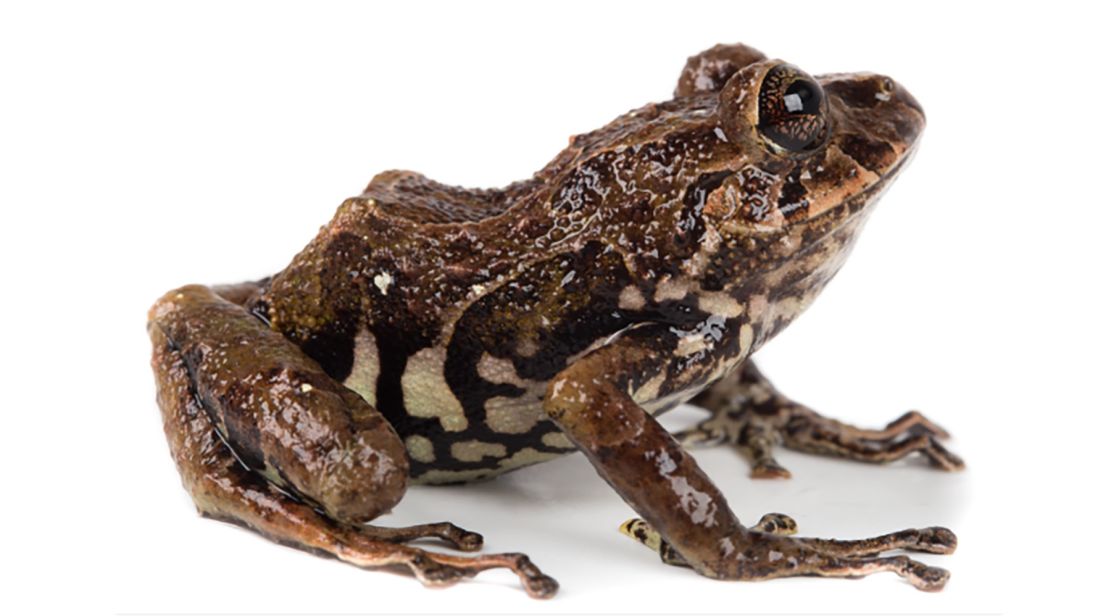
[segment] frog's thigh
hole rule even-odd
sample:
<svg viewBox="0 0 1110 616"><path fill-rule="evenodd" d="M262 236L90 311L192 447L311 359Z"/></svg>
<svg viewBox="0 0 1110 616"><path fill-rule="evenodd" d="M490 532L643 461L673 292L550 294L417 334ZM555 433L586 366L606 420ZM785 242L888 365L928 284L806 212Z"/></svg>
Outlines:
<svg viewBox="0 0 1110 616"><path fill-rule="evenodd" d="M184 483L202 514L251 527L274 540L327 553L357 566L407 566L423 583L443 586L486 569L504 567L516 572L531 595L544 598L553 594L558 585L520 554L494 554L472 557L456 556L431 552L397 543L425 537L437 537L462 550L480 549L482 537L445 522L402 528L383 528L348 524L325 517L317 510L293 498L258 473L246 468L234 455L216 429L196 379L185 352L165 332L169 317L156 305L150 329L154 349L152 361L165 430L173 456ZM212 302L207 289L181 289L182 297L198 299L198 307ZM205 340L213 349L223 346L219 338Z"/></svg>
<svg viewBox="0 0 1110 616"><path fill-rule="evenodd" d="M365 522L392 508L403 497L409 468L403 444L385 419L361 398L329 377L318 365L287 340L240 307L225 300L206 287L192 286L169 292L151 309L151 336L163 337L179 353L194 389L209 419L235 452L249 467L263 473L269 480L320 505L333 519Z"/></svg>
<svg viewBox="0 0 1110 616"><path fill-rule="evenodd" d="M687 452L628 395L635 374L657 374L670 360L653 350L669 333L666 327L643 327L575 362L551 381L545 400L545 410L590 460L600 474L645 520L626 524L624 530L657 549L667 563L689 565L705 576L728 579L763 579L801 575L853 577L880 571L894 571L922 590L936 590L943 587L949 575L945 570L924 565L904 556L884 557L876 555L886 550L903 548L934 552L950 552L955 546L955 535L943 528L912 529L854 542L784 536L793 530L792 520L779 514L750 529L744 527L730 510L725 499Z"/></svg>

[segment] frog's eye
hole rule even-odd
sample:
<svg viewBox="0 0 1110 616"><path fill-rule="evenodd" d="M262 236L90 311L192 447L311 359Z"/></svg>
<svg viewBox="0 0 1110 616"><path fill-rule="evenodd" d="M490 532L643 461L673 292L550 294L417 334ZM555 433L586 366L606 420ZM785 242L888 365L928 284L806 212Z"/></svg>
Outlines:
<svg viewBox="0 0 1110 616"><path fill-rule="evenodd" d="M759 92L758 111L758 128L762 135L780 148L789 152L802 152L815 149L823 140L826 134L826 100L820 85L805 73L789 65L782 64L775 67L766 74Z"/></svg>

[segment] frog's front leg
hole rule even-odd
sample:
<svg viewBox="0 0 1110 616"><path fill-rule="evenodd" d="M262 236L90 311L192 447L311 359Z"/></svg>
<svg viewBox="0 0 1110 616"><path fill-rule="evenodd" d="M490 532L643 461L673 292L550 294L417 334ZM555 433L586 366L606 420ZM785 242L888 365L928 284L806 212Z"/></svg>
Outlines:
<svg viewBox="0 0 1110 616"><path fill-rule="evenodd" d="M888 549L905 548L947 553L955 548L955 536L945 528L910 529L889 535L856 541L837 541L784 536L794 525L783 515L760 530L745 528L731 511L725 499L692 458L652 416L635 403L631 394L646 375L668 374L680 380L680 359L656 349L669 349L674 336L667 327L649 326L631 330L624 336L574 362L550 382L544 402L546 412L589 459L601 476L644 518L645 537L657 532L655 545L666 546L665 560L684 563L710 578L753 580L802 575L853 577L880 571L894 571L922 590L938 590L947 582L948 572L912 560L904 556L884 557L876 555Z"/></svg>
<svg viewBox="0 0 1110 616"><path fill-rule="evenodd" d="M758 478L787 478L791 474L773 458L772 447L781 444L792 449L877 463L894 461L915 453L924 455L934 467L949 471L963 469L963 461L940 444L939 439L947 438L947 432L915 411L908 412L880 430L861 429L823 416L780 393L749 359L732 374L722 379L691 400L691 404L705 408L712 414L694 428L676 433L676 438L685 445L712 444L726 442L748 448L752 458L752 476Z"/></svg>
<svg viewBox="0 0 1110 616"><path fill-rule="evenodd" d="M481 548L482 536L445 523L399 528L380 528L361 524L394 507L405 491L408 466L402 443L386 420L360 397L333 380L295 346L239 306L219 297L236 295L192 285L167 294L152 308L148 328L153 344L153 364L166 435L184 484L202 514L247 526L279 542L326 553L358 566L405 566L427 585L446 585L489 568L502 567L516 571L529 593L540 598L552 595L558 586L519 553L465 557L427 551L402 544L423 537L440 538L459 550L472 551Z"/></svg>

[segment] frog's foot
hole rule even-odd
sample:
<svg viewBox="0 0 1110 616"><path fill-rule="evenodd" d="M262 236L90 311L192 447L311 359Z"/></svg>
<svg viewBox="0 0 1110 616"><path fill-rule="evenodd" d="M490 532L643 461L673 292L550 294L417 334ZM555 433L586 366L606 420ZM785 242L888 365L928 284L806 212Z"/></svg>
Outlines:
<svg viewBox="0 0 1110 616"><path fill-rule="evenodd" d="M284 350L285 341L268 341L269 330L255 325L245 312L195 287L168 296L183 305L177 308L159 303L149 332L155 347L152 360L165 432L182 480L202 515L242 525L281 543L325 554L360 567L404 567L428 586L446 586L490 568L506 568L517 574L530 596L551 597L558 585L521 554L456 555L430 551L406 544L420 539L439 539L464 552L482 548L482 536L446 522L399 528L387 528L360 524L398 501L405 485L373 481L391 469L405 468L403 459L391 458L390 441L397 435L357 397L344 396L341 386L314 372L319 367L298 361L295 348ZM315 495L292 483L293 472L278 473L272 481L244 460L281 461L281 450L258 454L240 432L220 430L248 418L243 413L266 411L286 402L302 417L312 414L316 422L303 421L318 433L328 410L358 418L357 443L377 443L373 450L358 450L366 462L365 477L335 487L326 480L348 470L331 465ZM249 338L268 352L255 358L247 354L237 357L233 367L280 376L275 391L297 391L305 398L279 399L261 410L250 405L272 392L262 389L226 408L217 407L234 394L214 395L214 385L204 380L205 373L192 362L208 349L238 349L241 345L231 344L224 334ZM184 325L213 327L200 345L181 332ZM330 437L312 444L327 459L325 447L348 435L335 427ZM226 382L256 384L265 380L247 375ZM271 371L266 363L280 361L283 370ZM311 387L297 387L298 382L311 380ZM362 488L353 495L344 485ZM353 411L337 405L354 404ZM356 424L349 419L338 426ZM257 432L252 446L259 447ZM303 481L309 488L319 485Z"/></svg>
<svg viewBox="0 0 1110 616"><path fill-rule="evenodd" d="M436 523L394 528L361 526L353 525L352 529L364 532L377 539L394 543L403 543L426 538L435 538L445 542L455 549L468 552L480 550L483 544L483 537L478 533L466 530L448 522Z"/></svg>
<svg viewBox="0 0 1110 616"><path fill-rule="evenodd" d="M791 473L775 460L772 449L779 444L792 449L876 463L895 461L919 452L935 467L949 471L962 470L964 462L940 444L939 439L947 438L947 432L916 411L908 412L879 430L863 429L824 417L779 393L749 360L734 376L721 380L690 402L708 409L712 415L692 428L675 434L675 438L686 446L726 443L742 446L751 454L752 476L756 478L789 478Z"/></svg>
<svg viewBox="0 0 1110 616"><path fill-rule="evenodd" d="M684 558L655 530L645 521L639 518L631 518L619 526L620 532L657 552L665 563L680 566L689 566ZM789 516L779 513L768 513L763 516L758 523L750 527L750 530L771 534L785 536L794 535L797 531L797 522Z"/></svg>
<svg viewBox="0 0 1110 616"><path fill-rule="evenodd" d="M748 541L753 547L750 558L755 562L742 577L746 579L768 579L797 575L816 575L834 577L856 577L880 571L892 571L905 578L917 588L930 591L941 590L950 576L947 570L926 565L903 555L881 556L883 552L897 549L938 554L951 554L958 544L955 534L947 528L937 527L904 530L861 540L839 540L788 537L796 532L794 520L782 514L768 514L749 530ZM689 563L656 531L644 520L636 518L621 524L620 531L659 554L662 561L670 565L690 567Z"/></svg>

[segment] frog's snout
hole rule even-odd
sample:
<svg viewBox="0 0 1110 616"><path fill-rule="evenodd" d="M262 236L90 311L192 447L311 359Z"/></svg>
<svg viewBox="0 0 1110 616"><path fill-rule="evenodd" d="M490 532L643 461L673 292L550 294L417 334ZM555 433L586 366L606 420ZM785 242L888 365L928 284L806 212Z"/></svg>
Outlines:
<svg viewBox="0 0 1110 616"><path fill-rule="evenodd" d="M926 121L924 109L913 95L905 88L902 85L895 82L894 87L893 98L902 105L915 111L920 117L921 126L923 127Z"/></svg>

